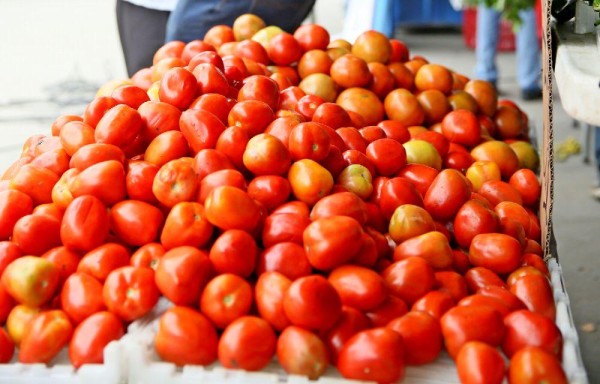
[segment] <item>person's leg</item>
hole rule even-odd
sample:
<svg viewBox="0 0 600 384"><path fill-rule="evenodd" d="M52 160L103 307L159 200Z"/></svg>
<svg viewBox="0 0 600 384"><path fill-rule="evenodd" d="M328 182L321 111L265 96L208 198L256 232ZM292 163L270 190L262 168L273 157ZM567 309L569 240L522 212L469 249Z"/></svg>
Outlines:
<svg viewBox="0 0 600 384"><path fill-rule="evenodd" d="M539 98L541 95L540 87L541 69L541 60L540 45L538 37L535 11L532 7L531 9L519 12L522 21L521 25L517 32L516 41L516 47L517 73L518 83L525 99L532 98Z"/></svg>
<svg viewBox="0 0 600 384"><path fill-rule="evenodd" d="M285 1L277 0L179 0L169 19L167 24L166 41L179 40L187 42L197 39L202 39L207 31L213 26L222 24L231 26L237 17L245 13L253 13L264 19L266 25L276 25L289 32L293 32L307 16L314 5L315 0L289 0Z"/></svg>
<svg viewBox="0 0 600 384"><path fill-rule="evenodd" d="M476 50L476 57L475 78L489 81L495 84L498 78L498 73L496 65L496 55L499 31L500 13L494 9L484 6L479 6L477 10Z"/></svg>
<svg viewBox="0 0 600 384"><path fill-rule="evenodd" d="M597 176L597 186L600 187L600 126L596 126L594 130L594 144L595 164Z"/></svg>
<svg viewBox="0 0 600 384"><path fill-rule="evenodd" d="M122 0L117 0L116 11L119 34L128 74L130 77L140 69L151 66L153 57L156 50L164 44L165 38L165 28L169 14L169 12L150 9L138 6Z"/></svg>

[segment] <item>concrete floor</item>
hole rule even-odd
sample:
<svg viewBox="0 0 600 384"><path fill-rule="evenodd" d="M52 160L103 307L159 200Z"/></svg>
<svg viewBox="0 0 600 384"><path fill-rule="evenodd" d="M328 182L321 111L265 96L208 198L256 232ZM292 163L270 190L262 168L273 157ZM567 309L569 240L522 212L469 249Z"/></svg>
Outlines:
<svg viewBox="0 0 600 384"><path fill-rule="evenodd" d="M16 159L24 139L34 133L47 133L53 119L62 113L81 112L83 103L93 95L93 90L110 79L123 78L125 74L115 22L113 1L92 0L77 2L66 0L31 0L25 1L3 0L0 14L0 169L5 169L9 163ZM600 383L600 331L582 332L581 326L591 323L600 328L600 254L600 204L589 197L589 190L596 180L593 166L582 163L582 155L577 155L562 163L555 163L554 210L553 220L559 255L570 300L574 319L579 332L582 353L588 372L590 383ZM474 54L464 46L460 32L455 30L415 31L399 29L396 36L408 44L413 53L425 56L432 62L438 62L471 77L474 64ZM334 34L342 32L341 0L318 0L314 20L324 25ZM514 54L502 54L499 58L501 73L499 87L505 97L518 100ZM559 142L570 136L582 139L582 131L572 128L571 120L561 108L559 97L555 94L554 117L555 140ZM519 102L535 123L541 138L542 102ZM57 100L55 95L63 95L67 92L75 96L75 100Z"/></svg>

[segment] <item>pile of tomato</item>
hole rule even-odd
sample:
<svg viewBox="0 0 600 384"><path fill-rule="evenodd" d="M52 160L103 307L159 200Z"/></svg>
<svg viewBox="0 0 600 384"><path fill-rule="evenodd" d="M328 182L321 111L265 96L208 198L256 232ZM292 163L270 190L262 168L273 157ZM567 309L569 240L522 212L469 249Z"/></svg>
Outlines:
<svg viewBox="0 0 600 384"><path fill-rule="evenodd" d="M511 100L498 101L495 89L487 82L469 79L447 68L413 55L403 43L369 30L352 43L331 39L321 25L303 25L290 35L252 15L243 15L231 26L215 26L200 41L167 43L155 53L153 65L128 79L103 86L81 115L62 115L53 122L50 135L36 135L26 140L20 158L2 174L0 188L0 361L8 363L18 347L18 362L49 363L66 346L73 366L103 362L103 347L124 335L127 325L149 313L162 295L174 305L160 316L154 347L162 360L180 365L220 363L229 369L260 370L275 358L285 371L317 379L332 365L346 378L392 383L403 379L406 365L423 365L437 359L444 349L456 362L459 376L464 383L510 383L566 382L561 366L562 336L555 323L555 305L540 242L538 156L528 139L528 118Z"/></svg>

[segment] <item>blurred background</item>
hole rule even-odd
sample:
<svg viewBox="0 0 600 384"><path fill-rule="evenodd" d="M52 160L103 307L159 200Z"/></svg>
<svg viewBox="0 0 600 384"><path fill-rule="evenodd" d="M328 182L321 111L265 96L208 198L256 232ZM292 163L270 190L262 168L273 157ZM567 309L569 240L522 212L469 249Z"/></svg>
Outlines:
<svg viewBox="0 0 600 384"><path fill-rule="evenodd" d="M22 144L28 136L39 133L48 134L53 120L62 113L81 113L100 86L110 80L127 78L116 24L114 0L0 0L0 169L4 170L18 157ZM596 181L593 166L583 162L583 154L578 154L563 162L555 162L554 214L553 219L559 255L590 383L600 383L600 330L600 254L600 204L589 196L589 191ZM454 11L446 0L417 2L401 1L404 11L392 26L395 37L404 41L414 54L422 55L432 62L439 63L468 76L473 76L475 57L469 42L469 21L462 12ZM361 32L368 18L346 15L344 0L318 0L309 21L324 25L333 36L351 38ZM528 113L540 141L542 125L542 101L520 102L516 76L516 65L514 51L500 53L498 59L501 72L498 85L503 97L515 100ZM570 137L584 141L582 130L573 127L573 122L561 108L559 93L554 91L554 124L555 140L560 142Z"/></svg>

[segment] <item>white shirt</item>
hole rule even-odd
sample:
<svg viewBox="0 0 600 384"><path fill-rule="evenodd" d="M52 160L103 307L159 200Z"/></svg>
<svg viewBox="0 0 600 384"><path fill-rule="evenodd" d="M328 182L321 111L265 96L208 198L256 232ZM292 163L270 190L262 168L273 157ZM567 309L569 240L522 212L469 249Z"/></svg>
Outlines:
<svg viewBox="0 0 600 384"><path fill-rule="evenodd" d="M136 5L151 9L159 10L164 11L172 11L177 3L177 0L123 0Z"/></svg>

